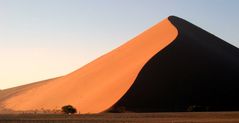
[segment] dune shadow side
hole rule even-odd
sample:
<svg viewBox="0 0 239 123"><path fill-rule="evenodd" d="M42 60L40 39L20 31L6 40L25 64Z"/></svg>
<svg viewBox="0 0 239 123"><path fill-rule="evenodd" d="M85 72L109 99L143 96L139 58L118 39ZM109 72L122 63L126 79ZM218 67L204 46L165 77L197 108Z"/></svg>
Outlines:
<svg viewBox="0 0 239 123"><path fill-rule="evenodd" d="M200 110L215 111L232 111L239 110L239 75L238 77L239 69L239 49L229 44L213 35L186 21L177 17L171 16L167 19L178 29L179 35L172 43L162 50L157 53L154 57L147 62L138 75L134 83L123 97L113 106L112 111L116 107L125 107L128 111L141 112L176 111L187 111L190 106L207 107Z"/></svg>

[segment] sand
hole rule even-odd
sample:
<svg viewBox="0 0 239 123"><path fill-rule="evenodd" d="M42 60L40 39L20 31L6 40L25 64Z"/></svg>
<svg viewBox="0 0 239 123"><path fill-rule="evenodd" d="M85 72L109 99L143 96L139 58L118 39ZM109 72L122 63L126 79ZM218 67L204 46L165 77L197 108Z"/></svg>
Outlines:
<svg viewBox="0 0 239 123"><path fill-rule="evenodd" d="M177 113L107 113L95 114L87 115L89 114L81 115L73 115L69 116L56 114L15 114L17 115L11 114L7 114L1 115L0 113L0 122L9 123L44 123L48 122L53 123L103 123L238 123L239 121L239 113L237 112L189 112L185 113L179 112L175 112Z"/></svg>

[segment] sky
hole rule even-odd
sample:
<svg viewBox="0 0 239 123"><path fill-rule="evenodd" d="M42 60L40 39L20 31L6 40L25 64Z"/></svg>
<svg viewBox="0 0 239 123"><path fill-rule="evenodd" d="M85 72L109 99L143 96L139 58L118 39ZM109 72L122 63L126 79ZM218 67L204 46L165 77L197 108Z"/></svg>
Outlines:
<svg viewBox="0 0 239 123"><path fill-rule="evenodd" d="M162 20L171 15L175 15L191 22L221 38L239 48L239 6L239 0L149 0L0 0L0 89L4 89L51 78L67 74L79 68L87 63L121 45Z"/></svg>

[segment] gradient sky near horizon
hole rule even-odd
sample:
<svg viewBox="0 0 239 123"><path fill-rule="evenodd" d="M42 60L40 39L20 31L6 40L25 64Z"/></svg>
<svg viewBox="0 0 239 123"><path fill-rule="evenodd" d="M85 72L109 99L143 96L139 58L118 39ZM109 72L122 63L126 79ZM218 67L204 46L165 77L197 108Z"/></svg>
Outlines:
<svg viewBox="0 0 239 123"><path fill-rule="evenodd" d="M77 69L94 59L106 53L131 39L140 33L159 22L170 15L175 15L183 18L197 25L236 46L239 47L239 0L150 0L0 0L0 89L12 87L37 81L64 75Z"/></svg>

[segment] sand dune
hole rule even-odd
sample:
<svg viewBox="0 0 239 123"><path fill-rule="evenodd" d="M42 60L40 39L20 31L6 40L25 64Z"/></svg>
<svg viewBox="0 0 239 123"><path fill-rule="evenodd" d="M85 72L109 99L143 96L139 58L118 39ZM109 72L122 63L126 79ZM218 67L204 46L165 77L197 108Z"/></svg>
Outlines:
<svg viewBox="0 0 239 123"><path fill-rule="evenodd" d="M137 76L140 71L147 62L156 54L162 49L171 43L177 37L178 33L176 28L172 25L168 19L166 19L149 29L120 47L106 54L77 70L63 77L52 80L39 85L39 84L31 86L30 89L24 89L19 91L14 94L1 100L1 104L4 108L13 110L18 111L24 111L44 108L45 109L59 109L62 105L70 104L76 107L82 113L96 113L104 111L108 109L120 99L127 91L133 83Z"/></svg>
<svg viewBox="0 0 239 123"><path fill-rule="evenodd" d="M172 16L169 17L118 48L100 57L77 70L65 76L50 80L28 85L0 91L0 99L1 109L7 109L15 111L26 111L38 109L58 109L65 105L70 104L76 107L82 113L97 113L113 109L120 106L124 106L127 110L139 112L166 111L186 111L188 107L195 105L210 108L210 110L239 110L239 99L238 94L239 86L238 82L239 64L239 49L229 44L213 35L182 19Z"/></svg>

